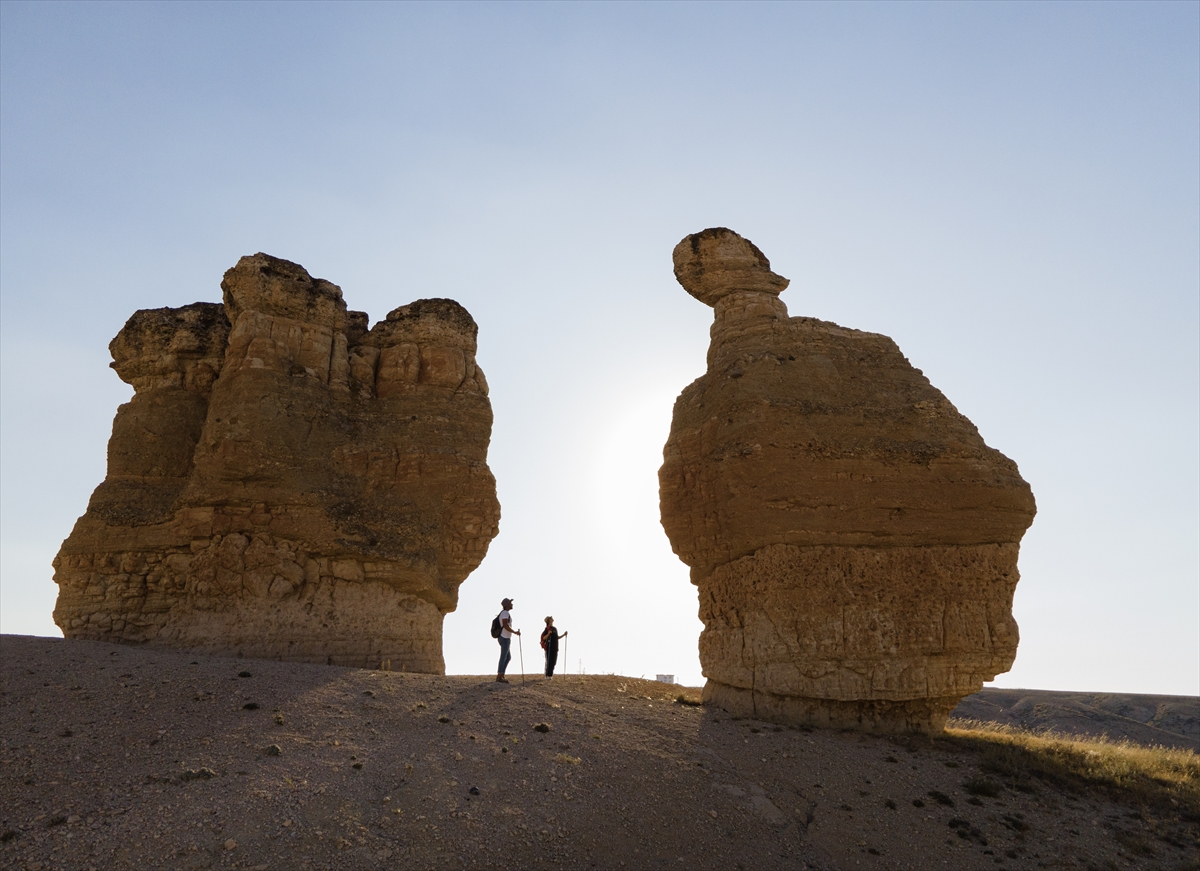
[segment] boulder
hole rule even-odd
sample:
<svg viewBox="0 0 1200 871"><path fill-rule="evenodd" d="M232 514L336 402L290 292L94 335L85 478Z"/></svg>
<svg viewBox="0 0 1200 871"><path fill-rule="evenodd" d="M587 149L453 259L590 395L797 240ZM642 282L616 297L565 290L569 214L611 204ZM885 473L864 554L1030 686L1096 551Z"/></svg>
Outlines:
<svg viewBox="0 0 1200 871"><path fill-rule="evenodd" d="M261 254L242 258L221 281L224 303L137 311L110 345L115 371L136 393L117 413L108 452L108 472L53 563L60 592L53 617L66 636L284 660L443 674L442 617L456 607L458 586L481 561L498 530L499 506L487 458L492 419L486 380L475 359L477 326L466 309L450 299L419 300L396 309L369 330L366 313L347 311L339 287L310 275L298 264Z"/></svg>
<svg viewBox="0 0 1200 871"><path fill-rule="evenodd" d="M675 552L691 569L704 627L699 641L706 700L739 714L780 721L888 731L938 732L957 702L1012 666L1019 638L1012 612L1020 540L1036 514L1033 496L1013 461L986 445L976 428L906 359L891 339L811 318L789 316L779 294L787 285L758 248L731 230L716 227L687 237L674 250L675 276L689 293L715 309L706 372L678 397L659 475L661 520Z"/></svg>

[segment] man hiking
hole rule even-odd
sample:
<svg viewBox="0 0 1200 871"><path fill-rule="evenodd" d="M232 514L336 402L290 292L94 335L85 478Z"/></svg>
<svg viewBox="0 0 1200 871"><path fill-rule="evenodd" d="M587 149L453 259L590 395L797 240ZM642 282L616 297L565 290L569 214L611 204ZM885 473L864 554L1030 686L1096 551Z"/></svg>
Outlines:
<svg viewBox="0 0 1200 871"><path fill-rule="evenodd" d="M508 683L505 675L506 669L511 659L510 645L512 636L521 634L519 630L513 630L511 624L511 616L510 611L513 606L513 601L509 598L504 598L501 603L503 609L498 616L501 627L500 635L498 639L501 650L498 667L497 682Z"/></svg>

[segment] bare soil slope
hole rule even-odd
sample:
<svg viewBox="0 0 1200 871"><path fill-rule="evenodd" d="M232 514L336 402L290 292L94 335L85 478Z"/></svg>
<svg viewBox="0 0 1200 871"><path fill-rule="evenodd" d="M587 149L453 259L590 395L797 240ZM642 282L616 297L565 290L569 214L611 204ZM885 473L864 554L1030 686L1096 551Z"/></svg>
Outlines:
<svg viewBox="0 0 1200 871"><path fill-rule="evenodd" d="M3 685L0 700L0 867L33 871L80 869L384 869L399 868L854 869L1195 868L1200 818L1132 805L1124 794L1035 783L1016 788L980 769L981 757L962 742L896 739L845 732L786 729L675 701L679 687L611 676L497 684L488 677L414 675L266 661L208 657L91 642L7 636L0 638ZM994 795L970 795L966 783L992 782Z"/></svg>

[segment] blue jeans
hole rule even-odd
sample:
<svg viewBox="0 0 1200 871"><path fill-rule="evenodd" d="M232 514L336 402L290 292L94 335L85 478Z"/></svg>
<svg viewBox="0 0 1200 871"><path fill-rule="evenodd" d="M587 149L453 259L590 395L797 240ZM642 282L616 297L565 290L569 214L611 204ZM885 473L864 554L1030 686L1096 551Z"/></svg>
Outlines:
<svg viewBox="0 0 1200 871"><path fill-rule="evenodd" d="M511 638L500 637L498 640L500 645L501 650L498 667L498 675L503 676L511 659L511 653L510 649L511 643Z"/></svg>

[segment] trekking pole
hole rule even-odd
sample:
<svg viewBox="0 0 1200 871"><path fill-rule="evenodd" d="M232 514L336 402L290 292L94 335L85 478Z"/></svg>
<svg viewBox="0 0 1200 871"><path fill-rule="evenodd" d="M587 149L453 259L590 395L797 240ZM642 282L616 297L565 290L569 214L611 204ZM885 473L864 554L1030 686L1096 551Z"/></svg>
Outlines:
<svg viewBox="0 0 1200 871"><path fill-rule="evenodd" d="M518 635L519 649L521 667L522 679L522 688L525 683L525 679L523 663L523 646L521 643L521 637L522 636Z"/></svg>
<svg viewBox="0 0 1200 871"><path fill-rule="evenodd" d="M569 645L568 636L564 640L564 657L565 673L564 677L569 676Z"/></svg>

